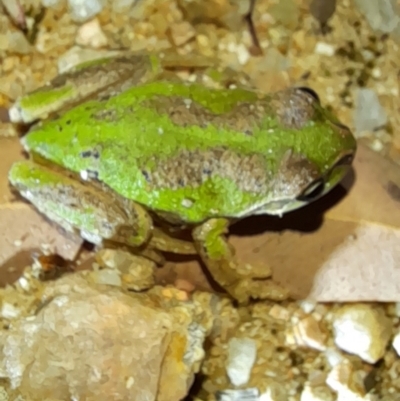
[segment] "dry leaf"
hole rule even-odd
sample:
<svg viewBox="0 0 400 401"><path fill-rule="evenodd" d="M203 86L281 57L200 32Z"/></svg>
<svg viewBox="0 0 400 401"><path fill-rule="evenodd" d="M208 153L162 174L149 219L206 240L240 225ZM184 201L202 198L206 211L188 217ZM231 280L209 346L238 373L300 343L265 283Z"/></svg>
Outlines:
<svg viewBox="0 0 400 401"><path fill-rule="evenodd" d="M83 241L75 235L68 235L42 216L27 203L21 200L16 200L10 189L8 182L8 170L13 162L23 157L20 143L17 138L0 138L0 265L2 273L0 277L0 285L14 281L25 266L32 263L32 256L33 252L39 251L44 247L50 251L58 254L64 258L71 260L75 258Z"/></svg>

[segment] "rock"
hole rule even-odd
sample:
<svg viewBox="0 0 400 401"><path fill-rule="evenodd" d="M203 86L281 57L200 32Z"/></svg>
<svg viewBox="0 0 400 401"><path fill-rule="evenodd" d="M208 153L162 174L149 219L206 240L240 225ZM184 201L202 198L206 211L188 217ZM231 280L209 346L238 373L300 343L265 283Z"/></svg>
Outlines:
<svg viewBox="0 0 400 401"><path fill-rule="evenodd" d="M341 307L335 314L333 322L334 340L338 347L347 352L357 355L365 361L369 363L373 364L383 357L386 346L391 336L392 325L390 319L386 317L382 309L364 304L355 304Z"/></svg>
<svg viewBox="0 0 400 401"><path fill-rule="evenodd" d="M300 320L293 328L293 333L297 344L301 346L305 346L311 348L321 351L324 351L326 348L326 335L322 332L318 322L317 322L313 316L308 316Z"/></svg>
<svg viewBox="0 0 400 401"><path fill-rule="evenodd" d="M363 14L373 30L380 31L385 33L389 33L395 30L399 25L400 20L399 15L399 8L396 0L371 0L367 1L363 0L355 0L354 2L359 11Z"/></svg>
<svg viewBox="0 0 400 401"><path fill-rule="evenodd" d="M156 267L155 263L145 258L134 255L129 252L116 249L102 249L96 253L96 262L105 269L92 273L92 278L100 284L108 284L120 286L128 290L141 291L151 288L155 283L155 271ZM111 280L111 282L106 280Z"/></svg>
<svg viewBox="0 0 400 401"><path fill-rule="evenodd" d="M321 25L325 25L333 15L336 9L336 0L312 0L310 7L310 12L313 16Z"/></svg>
<svg viewBox="0 0 400 401"><path fill-rule="evenodd" d="M400 355L400 332L398 332L394 337L392 344L392 345L396 352L399 357Z"/></svg>
<svg viewBox="0 0 400 401"><path fill-rule="evenodd" d="M335 347L330 347L326 349L324 353L327 363L332 367L333 367L340 363L344 358L344 357L340 351Z"/></svg>
<svg viewBox="0 0 400 401"><path fill-rule="evenodd" d="M259 392L257 388L249 388L247 389L228 389L217 392L216 397L217 401L239 401L243 400L250 401L261 401L261 398L259 396Z"/></svg>
<svg viewBox="0 0 400 401"><path fill-rule="evenodd" d="M213 318L210 306L213 295L199 292L190 300L181 303L177 298L163 298L162 287L154 287L149 293L129 294L112 287L89 284L85 278L86 273L74 273L49 284L44 291L41 307L32 316L14 323L9 330L0 332L0 375L9 380L12 394L31 401L54 399L61 401L74 399L97 400L174 401L185 397L204 356L203 341L211 329Z"/></svg>
<svg viewBox="0 0 400 401"><path fill-rule="evenodd" d="M301 394L300 401L334 401L334 396L330 389L325 386L310 386L310 385L306 383L303 390Z"/></svg>
<svg viewBox="0 0 400 401"><path fill-rule="evenodd" d="M178 0L178 4L180 8L184 13L186 19L194 23L202 22L207 23L211 22L218 26L225 26L230 30L235 32L239 30L243 23L243 18L248 12L250 8L250 0L189 0Z"/></svg>
<svg viewBox="0 0 400 401"><path fill-rule="evenodd" d="M78 30L76 38L76 43L79 45L86 46L94 48L98 48L105 47L108 42L107 38L103 32L99 23L98 19L94 19L81 26Z"/></svg>
<svg viewBox="0 0 400 401"><path fill-rule="evenodd" d="M25 36L21 31L13 31L7 33L6 40L8 43L8 48L7 50L11 53L16 52L14 53L21 54L28 54L32 52L32 47Z"/></svg>
<svg viewBox="0 0 400 401"><path fill-rule="evenodd" d="M356 107L354 113L354 122L356 133L371 132L378 128L387 124L387 115L380 103L377 95L373 90L366 88L358 88L356 95Z"/></svg>
<svg viewBox="0 0 400 401"><path fill-rule="evenodd" d="M57 7L65 1L66 0L42 0L42 5L45 7Z"/></svg>
<svg viewBox="0 0 400 401"><path fill-rule="evenodd" d="M326 384L334 391L337 393L337 401L363 401L372 400L375 399L365 393L365 389L363 384L364 372L360 371L355 371L353 366L349 360L345 359L342 362L335 366L329 374L326 380Z"/></svg>
<svg viewBox="0 0 400 401"><path fill-rule="evenodd" d="M277 383L272 383L274 384L270 384L262 394L260 394L258 401L287 401L288 399L288 395L284 385Z"/></svg>
<svg viewBox="0 0 400 401"><path fill-rule="evenodd" d="M68 0L70 10L71 14L73 20L77 22L82 22L86 21L90 19L102 11L103 7L107 4L107 0L84 0L86 1L78 0Z"/></svg>
<svg viewBox="0 0 400 401"><path fill-rule="evenodd" d="M288 321L290 317L290 312L285 308L277 304L274 304L271 308L269 312L269 315L274 318L277 319L281 320Z"/></svg>
<svg viewBox="0 0 400 401"><path fill-rule="evenodd" d="M228 349L228 356L226 364L226 370L232 385L239 386L246 384L250 378L251 370L255 362L257 352L256 343L254 340L246 338L233 338L229 340Z"/></svg>
<svg viewBox="0 0 400 401"><path fill-rule="evenodd" d="M171 39L175 46L179 47L186 43L195 37L196 32L190 23L186 21L182 21L184 22L180 22L172 24L169 30L169 32Z"/></svg>
<svg viewBox="0 0 400 401"><path fill-rule="evenodd" d="M331 57L335 55L335 47L331 44L324 42L318 41L320 42L317 42L314 49L314 53L320 55Z"/></svg>
<svg viewBox="0 0 400 401"><path fill-rule="evenodd" d="M138 1L139 0L114 0L111 2L113 11L116 13L124 12L128 10L135 5Z"/></svg>

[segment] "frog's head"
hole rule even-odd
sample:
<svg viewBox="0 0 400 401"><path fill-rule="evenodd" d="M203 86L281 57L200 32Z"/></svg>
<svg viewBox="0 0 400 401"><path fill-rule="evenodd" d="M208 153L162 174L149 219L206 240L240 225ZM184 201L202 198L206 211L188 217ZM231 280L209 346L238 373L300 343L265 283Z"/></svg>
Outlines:
<svg viewBox="0 0 400 401"><path fill-rule="evenodd" d="M295 88L277 93L272 102L275 115L278 116L279 124L282 128L280 132L280 149L277 153L276 167L271 182L269 194L263 205L258 208L255 214L267 214L280 215L299 208L319 198L327 193L339 183L349 171L356 152L356 141L348 127L340 123L335 116L321 106L319 98L315 92L308 88Z"/></svg>

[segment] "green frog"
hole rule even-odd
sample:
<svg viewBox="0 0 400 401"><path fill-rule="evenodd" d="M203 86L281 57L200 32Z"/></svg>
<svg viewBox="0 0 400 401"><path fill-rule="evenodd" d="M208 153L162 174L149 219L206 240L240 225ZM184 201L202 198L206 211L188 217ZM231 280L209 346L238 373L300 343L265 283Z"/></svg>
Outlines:
<svg viewBox="0 0 400 401"><path fill-rule="evenodd" d="M30 156L29 160L14 163L9 173L9 179L13 186L42 213L67 230L77 232L87 241L100 245L110 243L123 245L151 260L161 261L160 253L198 254L215 280L236 300L246 303L250 298L283 300L289 293L271 279L268 266L257 267L239 263L226 237L230 223L254 215L282 215L305 205L325 194L338 184L350 168L356 149L356 142L350 130L321 105L317 95L308 88L293 88L270 94L264 94L248 88L207 86L200 82L184 82L167 73L168 62L159 57L145 54L129 54L106 58L83 64L57 77L47 85L18 100L10 110L10 118L17 123L35 123L21 141ZM190 229L192 240L184 240L176 233Z"/></svg>

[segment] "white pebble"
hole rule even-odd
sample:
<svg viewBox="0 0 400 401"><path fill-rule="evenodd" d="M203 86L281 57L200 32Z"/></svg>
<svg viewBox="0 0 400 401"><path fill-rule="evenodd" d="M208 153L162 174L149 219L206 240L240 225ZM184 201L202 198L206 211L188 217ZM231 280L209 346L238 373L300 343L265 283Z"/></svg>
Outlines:
<svg viewBox="0 0 400 401"><path fill-rule="evenodd" d="M90 19L100 12L101 12L103 8L107 2L107 0L88 0L84 1L80 0L68 0L70 10L73 21L82 22L86 21Z"/></svg>
<svg viewBox="0 0 400 401"><path fill-rule="evenodd" d="M380 103L377 94L373 90L366 88L360 88L357 90L356 103L356 107L354 113L354 123L357 134L366 131L372 132L377 128L384 126L387 122L387 116L386 112Z"/></svg>
<svg viewBox="0 0 400 401"><path fill-rule="evenodd" d="M228 348L228 356L226 366L227 373L232 385L239 386L246 384L250 378L251 370L255 362L257 350L255 341L247 338L233 338L229 341Z"/></svg>
<svg viewBox="0 0 400 401"><path fill-rule="evenodd" d="M94 19L82 25L78 30L76 38L76 42L78 45L90 47L95 48L100 48L106 46L108 42L106 37L102 30L99 21L96 19Z"/></svg>
<svg viewBox="0 0 400 401"><path fill-rule="evenodd" d="M250 57L249 51L248 50L244 44L240 44L237 48L237 52L239 64L241 65L245 65L248 61Z"/></svg>
<svg viewBox="0 0 400 401"><path fill-rule="evenodd" d="M311 386L306 384L302 392L301 396L300 401L333 401L334 397L332 393L327 387L323 386L316 386L318 387Z"/></svg>
<svg viewBox="0 0 400 401"><path fill-rule="evenodd" d="M395 336L393 340L392 345L399 357L400 355L400 332L398 332Z"/></svg>
<svg viewBox="0 0 400 401"><path fill-rule="evenodd" d="M323 42L317 42L315 47L314 49L314 53L317 54L331 57L332 56L335 54L335 49L333 45Z"/></svg>
<svg viewBox="0 0 400 401"><path fill-rule="evenodd" d="M299 304L300 308L307 314L309 314L314 311L315 307L316 307L316 303L315 301L307 300L302 300L304 301L300 301Z"/></svg>
<svg viewBox="0 0 400 401"><path fill-rule="evenodd" d="M20 313L20 310L13 305L7 302L4 302L1 309L1 316L6 319L12 319L18 317Z"/></svg>
<svg viewBox="0 0 400 401"><path fill-rule="evenodd" d="M357 355L366 362L374 364L384 356L386 346L391 336L391 323L390 319L386 317L382 309L363 304L355 304L342 307L335 313L333 324L334 336L334 341L338 347L347 352Z"/></svg>
<svg viewBox="0 0 400 401"><path fill-rule="evenodd" d="M308 316L302 319L293 327L293 331L296 341L299 346L303 346L321 351L324 351L326 348L325 341L326 343L326 335L322 332L318 322L313 316Z"/></svg>

